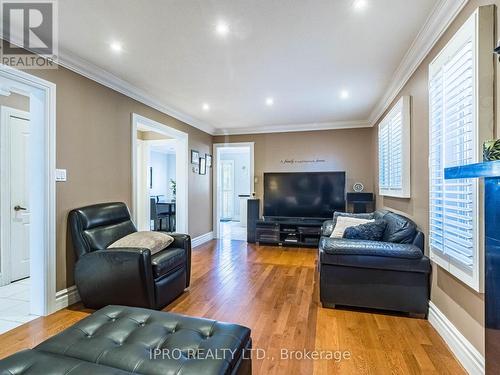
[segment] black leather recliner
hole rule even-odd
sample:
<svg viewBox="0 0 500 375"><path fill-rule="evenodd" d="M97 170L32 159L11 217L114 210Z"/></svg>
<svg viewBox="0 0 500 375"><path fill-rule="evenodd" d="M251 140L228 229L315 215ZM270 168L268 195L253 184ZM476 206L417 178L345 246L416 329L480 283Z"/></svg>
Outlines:
<svg viewBox="0 0 500 375"><path fill-rule="evenodd" d="M431 268L429 259L423 254L424 246L424 236L410 219L392 212L380 210L373 213L356 215L369 219L384 219L387 224L382 241L372 241L330 238L338 216L347 214L337 212L333 220L326 221L323 225L319 248L320 298L323 306L333 308L338 305L372 308L405 312L420 316L427 316L430 286L429 284Z"/></svg>
<svg viewBox="0 0 500 375"><path fill-rule="evenodd" d="M175 240L165 249L153 255L149 249L137 248L115 248L107 251L107 247L122 237L137 231L127 207L124 203L115 202L94 205L72 210L69 214L68 223L77 260L75 266L75 282L84 306L96 309L111 304L161 309L180 295L189 286L191 261L191 240L189 235L183 234L169 233Z"/></svg>

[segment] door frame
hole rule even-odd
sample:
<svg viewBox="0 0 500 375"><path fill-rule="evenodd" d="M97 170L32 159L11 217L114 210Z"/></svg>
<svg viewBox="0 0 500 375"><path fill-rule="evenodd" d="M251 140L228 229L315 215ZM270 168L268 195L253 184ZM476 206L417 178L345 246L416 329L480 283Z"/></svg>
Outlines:
<svg viewBox="0 0 500 375"><path fill-rule="evenodd" d="M56 177L56 84L17 69L0 64L0 90L4 92L12 92L30 97L30 112L32 135L30 162L33 171L30 182L30 197L31 213L30 236L30 276L31 280L30 303L30 313L37 315L48 315L56 310Z"/></svg>
<svg viewBox="0 0 500 375"><path fill-rule="evenodd" d="M188 215L189 161L189 135L182 131L140 115L136 113L132 113L131 139L132 149L131 167L132 171L132 213L135 223L139 223L137 215L139 204L138 190L137 151L137 131L143 128L174 138L177 142L176 149L176 181L177 185L176 202L176 230L185 233L189 233L188 222Z"/></svg>
<svg viewBox="0 0 500 375"><path fill-rule="evenodd" d="M1 175L4 176L0 190L0 217L6 220L0 220L0 286L8 285L12 280L11 235L11 206L10 197L12 189L10 177L10 164L11 160L10 155L10 130L5 126L0 126L0 167ZM20 110L6 106L0 106L0 124L6 124L10 117L15 117L30 121L30 113L25 111Z"/></svg>
<svg viewBox="0 0 500 375"><path fill-rule="evenodd" d="M214 238L220 238L220 226L221 204L218 197L219 171L218 173L219 165L219 151L223 148L235 148L248 147L250 151L250 181L251 193L255 191L254 152L255 142L236 142L232 143L213 143L213 150L214 166L213 171L214 175L213 180L213 228Z"/></svg>

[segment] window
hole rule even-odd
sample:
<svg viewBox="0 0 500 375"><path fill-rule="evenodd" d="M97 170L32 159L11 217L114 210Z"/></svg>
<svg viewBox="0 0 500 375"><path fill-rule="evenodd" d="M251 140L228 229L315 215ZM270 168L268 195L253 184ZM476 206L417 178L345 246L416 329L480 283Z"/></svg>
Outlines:
<svg viewBox="0 0 500 375"><path fill-rule="evenodd" d="M410 197L410 96L404 96L393 107L380 123L379 128L379 191L380 195L408 198Z"/></svg>
<svg viewBox="0 0 500 375"><path fill-rule="evenodd" d="M430 185L429 198L430 215L429 230L431 259L468 285L475 289L480 290L479 232L480 233L479 183L477 179L444 180L444 168L479 162L480 156L480 140L485 133L480 133L479 125L482 121L478 103L483 100L481 94L485 89L479 87L477 79L480 65L478 40L478 11L476 11L455 35L429 66L429 115L430 131L429 154L429 181ZM492 111L492 106L486 105L486 113L489 106ZM489 103L487 95L485 104Z"/></svg>

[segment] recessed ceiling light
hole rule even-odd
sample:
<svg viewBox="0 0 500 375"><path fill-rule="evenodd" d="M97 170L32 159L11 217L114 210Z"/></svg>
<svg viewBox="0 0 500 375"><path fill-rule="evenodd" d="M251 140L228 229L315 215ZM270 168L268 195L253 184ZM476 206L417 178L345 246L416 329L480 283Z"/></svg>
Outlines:
<svg viewBox="0 0 500 375"><path fill-rule="evenodd" d="M265 102L267 106L272 106L274 103L274 98L270 97L268 97Z"/></svg>
<svg viewBox="0 0 500 375"><path fill-rule="evenodd" d="M205 111L209 111L210 109L210 105L206 103L205 102L202 106L202 109Z"/></svg>
<svg viewBox="0 0 500 375"><path fill-rule="evenodd" d="M123 47L121 43L117 42L113 42L110 44L110 48L115 52L121 52L123 49Z"/></svg>
<svg viewBox="0 0 500 375"><path fill-rule="evenodd" d="M223 37L227 35L229 32L229 26L227 23L223 22L219 22L216 26L216 28L215 30L217 34Z"/></svg>
<svg viewBox="0 0 500 375"><path fill-rule="evenodd" d="M368 4L367 0L354 0L354 1L353 5L354 9L358 10L362 10L366 8Z"/></svg>
<svg viewBox="0 0 500 375"><path fill-rule="evenodd" d="M346 90L342 90L340 93L340 97L343 99L345 99L349 98L349 92Z"/></svg>

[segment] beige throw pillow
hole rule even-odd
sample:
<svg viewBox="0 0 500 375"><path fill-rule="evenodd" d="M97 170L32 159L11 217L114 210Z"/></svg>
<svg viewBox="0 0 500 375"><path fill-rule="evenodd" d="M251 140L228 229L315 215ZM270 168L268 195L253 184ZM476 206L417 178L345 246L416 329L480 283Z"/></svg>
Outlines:
<svg viewBox="0 0 500 375"><path fill-rule="evenodd" d="M364 219L346 216L339 216L337 219L336 224L332 233L330 237L333 238L343 238L344 232L346 228L363 224L374 222L374 219Z"/></svg>
<svg viewBox="0 0 500 375"><path fill-rule="evenodd" d="M108 249L121 248L145 248L150 250L152 255L156 254L170 245L174 240L174 238L166 233L149 231L140 231L128 235L118 240L109 246L108 245Z"/></svg>

